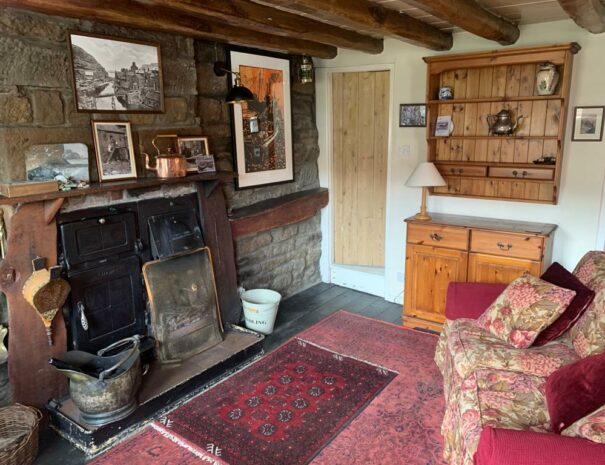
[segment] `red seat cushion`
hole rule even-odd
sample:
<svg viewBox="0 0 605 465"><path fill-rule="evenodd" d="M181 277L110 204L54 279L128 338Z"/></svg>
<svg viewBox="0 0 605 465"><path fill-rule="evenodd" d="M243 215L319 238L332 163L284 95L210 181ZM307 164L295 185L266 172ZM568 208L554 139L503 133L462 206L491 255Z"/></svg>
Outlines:
<svg viewBox="0 0 605 465"><path fill-rule="evenodd" d="M491 427L486 427L481 434L478 448L474 458L475 465L605 465L605 445L578 438L570 438L553 434L501 429L495 429Z"/></svg>
<svg viewBox="0 0 605 465"><path fill-rule="evenodd" d="M460 318L467 318L476 319L491 305L507 286L506 284L471 283L464 282L451 282L448 287L447 295L446 314L446 319L453 320Z"/></svg>
<svg viewBox="0 0 605 465"><path fill-rule="evenodd" d="M562 315L548 327L540 333L534 342L532 346L541 346L563 335L575 323L591 304L595 296L595 292L588 288L571 273L558 263L554 262L541 277L541 279L564 288L573 290L577 293Z"/></svg>
<svg viewBox="0 0 605 465"><path fill-rule="evenodd" d="M547 405L551 420L551 428L553 432L558 433L605 404L605 352L601 354L587 357L560 368L549 376L545 385L545 394Z"/></svg>

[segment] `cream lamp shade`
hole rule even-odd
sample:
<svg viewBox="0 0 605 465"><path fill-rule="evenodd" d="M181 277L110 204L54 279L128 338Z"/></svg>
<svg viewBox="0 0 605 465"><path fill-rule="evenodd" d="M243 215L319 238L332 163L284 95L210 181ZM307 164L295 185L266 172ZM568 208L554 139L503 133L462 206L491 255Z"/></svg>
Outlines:
<svg viewBox="0 0 605 465"><path fill-rule="evenodd" d="M406 187L422 187L422 194L421 211L414 217L419 220L429 220L431 219L426 210L426 199L429 187L445 186L448 185L433 163L429 162L420 162L405 182Z"/></svg>

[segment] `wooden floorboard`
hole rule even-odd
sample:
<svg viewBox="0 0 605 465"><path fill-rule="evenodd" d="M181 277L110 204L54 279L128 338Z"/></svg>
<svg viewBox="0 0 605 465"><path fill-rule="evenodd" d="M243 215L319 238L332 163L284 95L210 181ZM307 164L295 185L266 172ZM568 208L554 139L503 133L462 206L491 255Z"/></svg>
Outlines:
<svg viewBox="0 0 605 465"><path fill-rule="evenodd" d="M342 309L365 316L393 323L401 324L401 305L395 304L375 296L354 290L330 284L321 283L286 299L281 302L279 309L274 332L265 339L265 351L270 352L292 337L335 312ZM86 459L83 453L70 446L68 442L60 438L54 433L45 429L41 434L40 447L40 454L34 465L82 465L86 463Z"/></svg>

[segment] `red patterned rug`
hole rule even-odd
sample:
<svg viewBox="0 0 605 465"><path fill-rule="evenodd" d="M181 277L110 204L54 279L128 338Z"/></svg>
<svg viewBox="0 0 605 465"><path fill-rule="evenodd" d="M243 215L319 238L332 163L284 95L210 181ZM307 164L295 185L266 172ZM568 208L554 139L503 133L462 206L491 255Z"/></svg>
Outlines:
<svg viewBox="0 0 605 465"><path fill-rule="evenodd" d="M433 335L405 329L399 326L340 311L320 322L257 362L172 412L165 421L168 429L156 424L154 433L143 432L94 461L94 465L116 465L126 463L146 465L164 465L168 456L180 465L197 465L203 463L238 465L292 465L310 463L314 465L442 465L442 441L439 430L444 408L441 377L433 361L436 339ZM156 445L163 445L165 454L153 459ZM142 437L162 431L160 437ZM140 462L133 459L142 456L146 459Z"/></svg>
<svg viewBox="0 0 605 465"><path fill-rule="evenodd" d="M320 348L302 340L291 340L257 362L231 377L216 387L198 396L169 414L166 423L169 429L204 449L220 451L220 457L231 465L304 465L315 455L397 375L393 372Z"/></svg>

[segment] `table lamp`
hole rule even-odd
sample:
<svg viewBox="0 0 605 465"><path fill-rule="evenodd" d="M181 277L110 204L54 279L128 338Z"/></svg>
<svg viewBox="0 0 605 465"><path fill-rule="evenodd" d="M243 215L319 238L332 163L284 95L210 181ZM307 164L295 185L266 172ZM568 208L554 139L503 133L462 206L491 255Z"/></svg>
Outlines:
<svg viewBox="0 0 605 465"><path fill-rule="evenodd" d="M420 162L405 183L406 186L411 187L422 187L422 199L420 212L414 218L418 220L425 220L427 221L431 219L426 210L426 202L428 187L444 186L448 185L433 163L429 162Z"/></svg>

